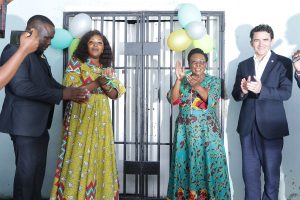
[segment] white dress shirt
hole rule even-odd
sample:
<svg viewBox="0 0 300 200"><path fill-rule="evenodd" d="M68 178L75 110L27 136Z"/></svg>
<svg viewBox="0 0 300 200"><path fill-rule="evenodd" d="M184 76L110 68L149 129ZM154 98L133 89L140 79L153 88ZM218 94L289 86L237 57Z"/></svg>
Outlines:
<svg viewBox="0 0 300 200"><path fill-rule="evenodd" d="M266 66L268 62L271 55L271 51L269 51L263 58L259 60L255 54L254 56L255 70L256 78L260 80Z"/></svg>

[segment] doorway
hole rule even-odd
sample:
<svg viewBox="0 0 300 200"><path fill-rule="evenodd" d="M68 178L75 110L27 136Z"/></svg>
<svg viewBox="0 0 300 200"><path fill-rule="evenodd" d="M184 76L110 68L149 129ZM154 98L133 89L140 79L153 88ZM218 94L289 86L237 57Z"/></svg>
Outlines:
<svg viewBox="0 0 300 200"><path fill-rule="evenodd" d="M187 67L186 54L191 48L181 53L175 53L169 49L166 42L170 33L181 28L177 18L177 11L145 11L141 12L84 12L92 18L93 28L102 32L108 39L114 52L114 67L118 78L125 85L127 92L123 97L111 103L118 170L120 190L120 199L162 199L166 197L169 173L170 157L172 150L172 138L175 121L178 111L178 107L171 107L165 96L175 81L175 60L180 60ZM202 11L202 19L209 33L214 38L214 50L208 55L209 59L207 72L224 80L224 12L215 11L207 12ZM78 12L64 12L64 28L68 29L69 22ZM218 112L221 125L223 124L222 112L223 108L223 100L219 101ZM68 52L64 50L64 67L68 61Z"/></svg>

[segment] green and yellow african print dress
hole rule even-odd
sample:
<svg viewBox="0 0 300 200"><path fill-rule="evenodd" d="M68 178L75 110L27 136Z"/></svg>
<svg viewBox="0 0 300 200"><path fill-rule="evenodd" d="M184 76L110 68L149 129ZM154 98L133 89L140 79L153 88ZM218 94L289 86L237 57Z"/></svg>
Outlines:
<svg viewBox="0 0 300 200"><path fill-rule="evenodd" d="M64 123L64 128L62 142L51 195L51 199L80 200L103 199L107 200L118 199L118 182L113 133L111 118L111 113L109 105L109 99L99 87L92 92L87 103L80 104L73 102L69 102L65 110ZM86 63L81 63L78 59L72 58L66 70L64 85L77 87L91 82L101 75L103 69L94 65L89 58ZM108 83L118 91L118 97L125 93L125 87L116 79L111 79Z"/></svg>

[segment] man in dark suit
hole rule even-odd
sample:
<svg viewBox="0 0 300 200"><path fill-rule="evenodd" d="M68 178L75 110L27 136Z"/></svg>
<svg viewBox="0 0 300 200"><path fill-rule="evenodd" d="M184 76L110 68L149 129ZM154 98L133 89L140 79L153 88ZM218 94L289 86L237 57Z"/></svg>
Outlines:
<svg viewBox="0 0 300 200"><path fill-rule="evenodd" d="M84 89L74 88L65 88L53 78L50 67L43 53L50 44L55 32L53 23L47 17L40 15L35 15L28 20L26 30L34 28L38 31L39 39L39 45L37 51L28 55L21 64L16 74L8 84L5 89L5 98L0 116L0 131L10 134L14 146L16 170L14 180L14 187L13 196L14 200L41 200L41 190L45 172L47 152L49 137L48 130L51 125L53 114L55 104L59 104L61 100L83 101L86 97L86 93ZM14 45L7 45L3 51L1 56L0 65L2 65L17 51L18 47Z"/></svg>
<svg viewBox="0 0 300 200"><path fill-rule="evenodd" d="M288 58L278 55L271 51L271 47L274 36L272 28L267 25L260 25L253 28L250 33L251 43L255 53L254 56L247 59L239 63L236 75L236 79L232 93L233 98L237 101L243 101L240 113L237 130L240 135L242 154L243 177L245 185L245 200L277 200L278 198L280 175L280 167L282 159L283 137L289 135L288 125L283 104L283 101L290 99L292 88L292 62ZM263 171L265 184L262 199L261 196L261 168Z"/></svg>

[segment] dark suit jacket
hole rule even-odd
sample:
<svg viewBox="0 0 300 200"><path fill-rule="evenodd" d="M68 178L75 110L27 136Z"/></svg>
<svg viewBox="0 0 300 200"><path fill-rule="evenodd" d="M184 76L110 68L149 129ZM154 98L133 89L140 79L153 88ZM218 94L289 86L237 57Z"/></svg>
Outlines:
<svg viewBox="0 0 300 200"><path fill-rule="evenodd" d="M256 122L261 133L264 137L269 139L280 138L289 134L288 125L283 104L283 101L290 98L292 90L292 84L293 68L291 60L282 56L280 56L272 52L269 60L263 73L261 78L262 86L261 92L258 95L250 92L244 96L240 88L241 80L250 76L254 76L255 72L254 59L251 57L239 63L234 86L232 93L233 98L237 101L243 101L239 117L237 132L241 135L246 135L250 133L254 123Z"/></svg>
<svg viewBox="0 0 300 200"><path fill-rule="evenodd" d="M13 135L32 136L39 136L46 130L50 128L55 104L59 104L63 96L63 86L55 81L51 73L50 67L45 57L43 59L41 55L36 53L32 53L25 58L14 77L5 88L5 97L0 116L0 131L6 133ZM12 45L7 45L3 50L0 61L0 65L3 65L14 53L17 49L17 47Z"/></svg>

